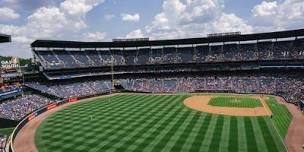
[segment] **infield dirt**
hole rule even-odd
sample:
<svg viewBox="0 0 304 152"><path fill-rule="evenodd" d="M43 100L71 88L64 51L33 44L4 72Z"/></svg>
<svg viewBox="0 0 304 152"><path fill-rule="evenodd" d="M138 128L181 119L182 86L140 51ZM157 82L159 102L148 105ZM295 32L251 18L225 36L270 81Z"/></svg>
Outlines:
<svg viewBox="0 0 304 152"><path fill-rule="evenodd" d="M267 105L262 97L258 96L254 96L251 98L255 98L260 100L263 106L263 107L249 108L245 108L225 107L221 107L208 105L208 103L213 96L209 96L205 95L207 96L194 96L187 98L184 102L185 106L186 106L192 109L200 111L209 113L222 115L237 116L269 116L272 114L271 111Z"/></svg>

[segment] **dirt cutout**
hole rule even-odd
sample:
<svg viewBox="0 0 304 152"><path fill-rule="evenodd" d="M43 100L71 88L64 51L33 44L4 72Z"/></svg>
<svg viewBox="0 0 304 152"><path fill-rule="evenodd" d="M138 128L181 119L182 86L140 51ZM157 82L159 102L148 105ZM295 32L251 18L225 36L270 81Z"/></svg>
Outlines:
<svg viewBox="0 0 304 152"><path fill-rule="evenodd" d="M213 96L205 96L201 95L203 96L193 96L188 98L184 101L184 105L190 108L195 110L204 112L209 113L222 115L235 116L269 116L273 114L262 97L258 96L254 96L251 98L255 98L260 100L263 106L264 107L248 108L243 108L227 107L223 107L208 105L208 103Z"/></svg>

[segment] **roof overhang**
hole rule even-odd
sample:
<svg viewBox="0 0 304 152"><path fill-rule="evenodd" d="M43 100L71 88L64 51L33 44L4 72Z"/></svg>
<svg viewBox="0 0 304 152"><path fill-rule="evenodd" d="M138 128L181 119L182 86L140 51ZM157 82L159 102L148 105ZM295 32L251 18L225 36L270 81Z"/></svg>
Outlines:
<svg viewBox="0 0 304 152"><path fill-rule="evenodd" d="M161 40L139 41L114 42L87 42L69 41L47 40L38 40L34 41L31 45L33 47L37 47L60 48L108 48L135 47L154 46L175 45L204 44L208 43L231 42L246 41L257 40L274 39L294 37L304 36L304 29L299 29L297 30L283 31L264 33L246 34L240 35L236 35L217 37L207 37L195 38L179 39Z"/></svg>

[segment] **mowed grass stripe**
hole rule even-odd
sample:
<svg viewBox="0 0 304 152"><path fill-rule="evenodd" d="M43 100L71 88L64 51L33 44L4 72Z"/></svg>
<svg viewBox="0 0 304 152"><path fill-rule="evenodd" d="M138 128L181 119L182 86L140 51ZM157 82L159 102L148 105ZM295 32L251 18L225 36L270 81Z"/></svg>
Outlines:
<svg viewBox="0 0 304 152"><path fill-rule="evenodd" d="M238 146L239 152L246 152L247 150L247 139L245 123L245 118L247 117L237 117L238 121L237 120L238 132Z"/></svg>
<svg viewBox="0 0 304 152"><path fill-rule="evenodd" d="M235 152L257 151L258 152L270 151L263 132L268 132L271 137L270 141L276 146L276 150L283 152L284 146L278 139L279 134L275 132L270 118L260 117L264 119L264 131L263 131L259 119L252 117L234 117L213 115L199 112L189 109L181 103L188 96L178 95L166 95L162 96L146 95L125 95L121 96L114 96L110 99L106 98L94 101L76 104L47 118L42 124L42 133L38 130L37 134L41 134L38 146L40 152L62 152L71 151L76 152L125 151L187 151L196 151ZM282 119L280 115L276 122L280 122L279 126L287 125L281 122ZM252 149L253 143L258 148ZM251 128L247 129L248 123Z"/></svg>
<svg viewBox="0 0 304 152"><path fill-rule="evenodd" d="M167 97L162 100L159 99L161 98L153 98L151 101L153 102L146 102L147 106L148 107L144 108L146 106L144 103L142 107L130 110L128 112L124 117L120 117L120 119L114 124L112 124L107 128L99 139L101 140L108 139L98 144L98 146L99 148L104 150L110 148L114 141L117 139L116 136L119 136L119 132L120 130L125 128L132 122L143 115L145 113L155 108L155 106L159 105L163 100L171 97L169 96L165 96ZM122 134L125 132L121 131L121 135ZM166 104L164 101L163 104Z"/></svg>
<svg viewBox="0 0 304 152"><path fill-rule="evenodd" d="M197 112L199 115L198 119L195 124L191 129L191 132L186 131L191 128L186 128L186 129L183 133L187 134L188 137L186 139L184 144L183 142L183 146L177 151L185 152L186 151L190 151L190 149L192 145L195 141L194 141L202 125L202 123L203 123L206 116L206 114L198 112ZM181 136L182 138L184 137L182 136Z"/></svg>
<svg viewBox="0 0 304 152"><path fill-rule="evenodd" d="M112 128L112 126L117 126L119 127L113 135L110 134L112 133L107 133L111 135L109 136L102 134L103 137L101 137L97 140L100 140L100 138L107 138L111 139L111 141L107 141L103 143L103 146L99 145L100 146L94 146L98 149L95 150L100 151L102 148L102 150L111 149L111 151L113 151L115 147L113 146L110 147L106 144L111 143L113 143L111 144L122 142L122 140L116 137L118 136L122 136L127 137L131 130L133 129L129 127L129 125L124 126L116 125L118 124L113 124L104 129L104 130L108 130ZM151 104L146 110L141 113L138 114L134 117L132 119L137 121L134 121L130 120L130 125L132 125L135 123L139 123L138 119L141 118L143 114L150 110L156 110L152 107L158 107L165 106L166 102L163 102L163 100L158 100L156 103L156 101ZM129 114L127 115L131 115L133 114ZM154 99L157 100L158 98ZM121 133L118 133L119 132Z"/></svg>
<svg viewBox="0 0 304 152"><path fill-rule="evenodd" d="M152 109L146 112L149 115L142 116L140 120L135 123L128 125L128 129L124 130L127 133L116 137L114 140L120 141L121 142L111 143L111 146L114 148L118 148L114 150L117 151L124 151L127 147L128 146L134 144L134 141L142 135L147 132L147 127L153 127L150 125L155 124L157 124L158 120L159 122L159 117L152 117L159 113L159 112L158 108L165 107L164 112L168 110L170 111L171 109L175 108L176 104L175 103L170 101L175 99L177 98L169 98L168 101L162 102L167 105L157 105Z"/></svg>
<svg viewBox="0 0 304 152"><path fill-rule="evenodd" d="M250 118L249 117L245 117L247 118L244 118L245 126L246 133L247 149L248 152L256 152L258 151L257 144L255 138L255 132L254 132L252 123Z"/></svg>
<svg viewBox="0 0 304 152"><path fill-rule="evenodd" d="M144 139L140 141L139 142L136 148L130 149L128 150L135 151L147 151L153 149L159 138L156 136L163 135L162 131L166 131L166 128L176 119L183 110L185 111L180 102L179 100L178 103L175 102L178 106L175 107L174 110L170 111L169 110L167 114L163 113L160 117L159 122L156 124L151 124L153 123L149 124L156 127L149 127L147 126L145 134L143 129L143 133Z"/></svg>
<svg viewBox="0 0 304 152"><path fill-rule="evenodd" d="M54 117L56 118L51 117L46 121L47 125L52 125L53 129L49 130L47 131L56 131L56 128L60 129L57 131L60 132L61 132L62 129L69 130L69 129L73 129L74 127L78 127L87 124L91 124L91 122L87 120L91 119L89 117L90 114L78 114L82 112L78 108L72 107L61 111L66 112L68 116L69 113L73 113L77 116L72 117L78 119L65 119L61 121L57 121L57 120L61 120L55 115ZM111 109L103 110L103 107L97 106L93 106L97 109L102 109L99 111L101 111L105 114L101 114L105 117L114 115L110 112L114 110L113 108L119 106L115 102ZM129 102L140 100L146 98L143 96L138 96L140 97L136 97L133 101L130 97L130 100L125 100L125 102L121 102L121 103L125 103L120 105L121 106L124 105L124 107L128 107L129 105L128 101ZM50 124L49 121L53 121L54 122ZM67 126L66 121L70 122L69 123ZM63 125L63 129L59 127ZM122 109L121 113L125 112ZM137 104L140 105L140 103ZM90 113L90 111L87 112ZM98 117L95 118L98 119ZM60 118L63 119L62 117ZM119 101L121 100L117 100ZM123 101L122 99L121 101ZM68 110L69 109L71 110ZM67 110L69 111L66 111Z"/></svg>
<svg viewBox="0 0 304 152"><path fill-rule="evenodd" d="M64 121L60 121L61 118L62 120L61 113L61 112L65 112L67 114L72 113L76 113L77 116L78 109L72 110L72 108L70 106L69 108L58 112L59 114L60 112L60 120L57 116L57 113L51 116L45 121L42 124L38 129L38 133L36 135L36 142L37 140L41 141L41 143L43 143L45 142L45 145L48 145L49 142L47 141L53 138L55 138L54 141L62 139L63 134L62 136L63 131L69 131L69 136L74 132L73 128L70 126L77 126L72 123L76 120L71 119L67 119ZM139 98L143 98L145 96L141 96L143 97L138 96L138 100ZM42 129L43 127L43 133L39 133ZM41 140L42 138L47 139L49 139L47 140ZM79 124L80 127L82 123L76 123ZM77 122L82 122L83 121L75 121ZM70 108L71 110L67 110ZM40 144L40 143L39 141L38 144Z"/></svg>
<svg viewBox="0 0 304 152"><path fill-rule="evenodd" d="M231 117L230 122L230 126L229 130L230 128L229 135L229 142L228 151L233 152L238 152L238 135L239 137L238 132L239 132L238 129L238 119L235 117Z"/></svg>
<svg viewBox="0 0 304 152"><path fill-rule="evenodd" d="M71 137L72 134L72 137L73 137L73 133L77 133L78 131L74 130L74 129L69 129L68 131L67 129L63 129L61 128L61 130L59 130L61 132L57 134L50 133L49 136L47 139L50 139L56 137L56 135L61 135L61 137L60 136L59 137L57 136L57 139L56 138L53 141L56 141L61 139L64 139L64 138L62 138L62 135L63 137ZM67 135L67 136L64 136L64 132L69 132L70 134ZM71 123L68 123L69 122L65 123L65 125L70 125ZM72 142L74 138L71 139ZM76 114L78 111L76 111ZM48 143L46 143L47 145ZM55 129L55 128L52 128ZM56 145L55 148L56 148ZM81 125L80 125L81 126ZM60 129L60 128L59 128ZM81 133L81 132L80 132ZM77 137L76 137L77 138ZM68 143L68 142L67 142Z"/></svg>
<svg viewBox="0 0 304 152"><path fill-rule="evenodd" d="M209 150L207 151L211 152L215 152L219 151L219 147L221 140L222 131L224 122L224 116L220 115L220 117L219 115L216 123L215 128L215 129L213 133L213 138L212 136L211 144L209 146Z"/></svg>
<svg viewBox="0 0 304 152"><path fill-rule="evenodd" d="M61 140L67 143L71 142L76 139L79 138L78 133L84 133L82 132L78 132L78 129L76 128L85 128L86 126L81 125L81 124L73 128L74 127L71 127L72 122L67 122L63 124L70 127L67 127L72 129L61 128L58 134L54 133L50 133L48 139L54 142L58 141L56 140ZM54 146L50 148L54 150L58 149L58 145ZM65 141L64 137L73 137ZM46 142L46 145L44 146L51 146L51 145L47 143L53 143L51 142ZM139 103L135 103L136 106L136 104L140 105L144 105L142 103L138 102ZM137 98L140 99L145 98L144 96ZM79 112L76 108L75 114L76 113ZM126 112L129 110L127 109L126 108L124 112ZM57 137L53 135L62 135ZM69 150L73 150L71 149L66 149ZM110 116L109 119L111 119ZM118 116L117 120L119 118ZM105 120L104 120L105 122L107 121ZM137 101L135 100L134 100L133 101ZM151 98L153 98L152 96ZM131 101L133 100L129 100ZM122 117L121 119L123 119ZM74 126L73 124L72 126ZM83 144L82 142L81 144ZM65 149L64 147L63 149Z"/></svg>
<svg viewBox="0 0 304 152"><path fill-rule="evenodd" d="M165 106L163 111L159 112L160 111L156 111L156 113L150 114L153 116L149 116L145 119L148 119L148 122L144 123L141 123L144 125L139 126L136 132L134 132L126 137L128 139L127 142L120 146L117 150L118 151L122 151L126 150L134 151L136 148L140 150L144 148L146 144L150 143L150 139L158 133L153 132L156 131L161 130L160 126L161 127L166 126L163 124L169 121L166 121L166 118L171 116L169 115L174 115L178 113L178 112L182 108L178 108L175 101L180 99L180 98L184 99L186 97L182 96L178 98L176 98L175 97L173 101L168 101L170 104L170 106ZM149 130L153 127L154 131ZM160 127L158 129L156 125ZM134 147L130 147L128 146L133 146ZM130 148L134 149L130 150ZM176 110L178 111L174 111L175 110Z"/></svg>
<svg viewBox="0 0 304 152"><path fill-rule="evenodd" d="M266 123L264 118L263 117L259 117L258 120L260 127L263 136L267 146L268 152L277 152L279 151L275 143L274 144L274 140L271 134L269 133L271 132L268 127Z"/></svg>
<svg viewBox="0 0 304 152"><path fill-rule="evenodd" d="M185 111L181 111L182 116L177 119L174 119L175 116L171 116L171 119L173 119L172 123L165 128L163 129L167 132L165 134L161 134L163 135L161 139L153 142L156 142L156 144L151 151L163 151L166 146L167 142L170 141L171 138L174 134L184 122L186 118L190 115L191 111L189 110ZM180 115L180 113L177 114Z"/></svg>
<svg viewBox="0 0 304 152"><path fill-rule="evenodd" d="M185 128L182 132L182 133L178 138L178 139L173 146L174 147L170 150L175 152L182 151L182 148L186 142L188 138L191 134L201 115L202 114L198 112L194 112L194 115Z"/></svg>
<svg viewBox="0 0 304 152"><path fill-rule="evenodd" d="M250 117L251 122L252 122L254 134L255 136L255 140L258 146L258 151L261 152L267 152L267 146L264 138L262 134L262 132L260 128L259 121L258 123L257 117Z"/></svg>
<svg viewBox="0 0 304 152"><path fill-rule="evenodd" d="M112 129L111 124L108 125L110 125L108 129L104 129L105 130L101 133L104 133L108 131L109 131L109 129ZM101 140L99 135L95 136L95 139L93 140L99 141L97 140L104 141L102 140ZM104 137L108 137L111 138L108 136L106 136L110 134L111 136L111 133L109 133L105 135L103 134L101 134L101 136L104 135ZM94 146L100 150L101 149L98 145L97 146L95 142ZM154 106L152 103L151 106ZM158 103L156 102L156 104L160 104Z"/></svg>
<svg viewBox="0 0 304 152"><path fill-rule="evenodd" d="M74 106L72 105L66 109L60 111L48 118L47 122L45 123L50 123L47 125L53 125L55 128L62 125L62 123L68 120L71 121L75 122L75 124L79 123L79 116L82 116L81 113L82 110L87 111L87 109L84 109L78 106ZM130 96L131 97L125 96L119 96L115 102L105 102L104 100L96 102L99 105L95 104L94 104L93 108L98 110L99 112L102 111L105 116L108 112L109 112L114 110L116 107L125 105L126 108L129 104L128 102L137 101L137 99L142 99L146 97L144 96L139 96L135 98ZM88 113L91 113L89 112L93 110L88 110ZM102 109L101 110L100 105L102 105ZM127 102L121 102L123 101L129 101ZM95 113L96 115L96 111L92 111ZM80 103L78 104L82 104L84 103ZM87 113L84 114L87 115Z"/></svg>
<svg viewBox="0 0 304 152"><path fill-rule="evenodd" d="M230 126L231 116L224 116L224 120L222 132L221 139L220 138L219 152L229 152L229 145L230 135L229 137L230 131Z"/></svg>
<svg viewBox="0 0 304 152"><path fill-rule="evenodd" d="M194 140L190 149L190 151L200 151L201 148L203 144L204 138L205 140L206 133L209 127L212 117L212 115L210 114L206 114L206 115L198 132L197 135Z"/></svg>

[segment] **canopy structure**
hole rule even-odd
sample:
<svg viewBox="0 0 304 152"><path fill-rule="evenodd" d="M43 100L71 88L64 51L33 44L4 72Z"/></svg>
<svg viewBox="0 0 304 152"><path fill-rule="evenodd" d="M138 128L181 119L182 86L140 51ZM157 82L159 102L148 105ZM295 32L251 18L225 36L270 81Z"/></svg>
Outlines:
<svg viewBox="0 0 304 152"><path fill-rule="evenodd" d="M304 29L299 29L297 30L283 31L264 33L247 34L233 35L213 37L190 38L182 39L159 40L137 41L131 41L109 42L88 42L68 41L46 40L38 40L34 41L31 45L32 47L36 47L59 48L111 48L134 47L156 46L175 45L188 45L195 44L214 43L225 42L246 41L259 40L274 39L304 36Z"/></svg>
<svg viewBox="0 0 304 152"><path fill-rule="evenodd" d="M3 34L0 34L0 43L11 42L11 36Z"/></svg>

